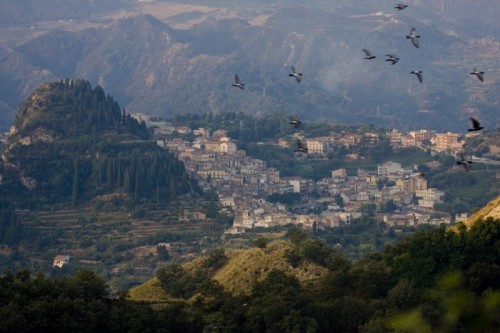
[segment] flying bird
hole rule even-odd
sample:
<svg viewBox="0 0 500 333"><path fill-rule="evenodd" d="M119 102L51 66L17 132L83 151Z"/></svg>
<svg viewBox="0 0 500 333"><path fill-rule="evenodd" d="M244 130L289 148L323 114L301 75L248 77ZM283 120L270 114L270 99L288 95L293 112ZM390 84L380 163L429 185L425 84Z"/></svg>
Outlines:
<svg viewBox="0 0 500 333"><path fill-rule="evenodd" d="M416 29L414 28L412 28L409 35L406 36L407 39L411 39L412 44L417 48L419 48L419 43L418 38L422 37L421 36L417 34Z"/></svg>
<svg viewBox="0 0 500 333"><path fill-rule="evenodd" d="M477 71L474 67L474 71L470 73L470 75L474 75L477 76L477 77L482 83L484 80L484 72L482 71Z"/></svg>
<svg viewBox="0 0 500 333"><path fill-rule="evenodd" d="M302 77L302 73L297 72L295 68L293 67L295 66L291 66L292 73L289 74L289 77L294 77L296 79L297 83L300 83Z"/></svg>
<svg viewBox="0 0 500 333"><path fill-rule="evenodd" d="M479 121L472 117L470 117L470 120L472 124L472 128L469 128L468 131L479 131L483 129L485 127L480 126L480 125Z"/></svg>
<svg viewBox="0 0 500 333"><path fill-rule="evenodd" d="M461 159L456 161L456 164L459 165L463 166L466 172L467 170L467 173L470 169L469 163L470 164L474 162L467 160L466 160L463 153L461 155Z"/></svg>
<svg viewBox="0 0 500 333"><path fill-rule="evenodd" d="M370 51L366 49L362 49L362 50L366 55L367 56L363 58L369 60L376 58L377 57L373 55Z"/></svg>
<svg viewBox="0 0 500 333"><path fill-rule="evenodd" d="M423 74L423 72L419 70L415 70L409 73L411 74L415 74L420 82L421 84L423 81L422 72Z"/></svg>
<svg viewBox="0 0 500 333"><path fill-rule="evenodd" d="M408 5L401 3L397 3L399 4L396 4L394 8L397 9L398 9L398 11L404 10L404 9L408 7Z"/></svg>
<svg viewBox="0 0 500 333"><path fill-rule="evenodd" d="M391 62L391 66L392 65L396 64L399 60L399 58L397 56L390 54L385 55L388 57L385 61L387 61Z"/></svg>
<svg viewBox="0 0 500 333"><path fill-rule="evenodd" d="M304 144L299 138L297 141L297 148L293 151L297 152L301 152L306 153L308 152L308 149L306 145L304 145Z"/></svg>
<svg viewBox="0 0 500 333"><path fill-rule="evenodd" d="M294 125L294 128L298 128L300 127L302 123L299 119L294 117L290 117L289 122L289 124Z"/></svg>
<svg viewBox="0 0 500 333"><path fill-rule="evenodd" d="M232 84L232 86L237 87L243 90L245 85L241 81L238 75L236 73L235 75L235 83Z"/></svg>

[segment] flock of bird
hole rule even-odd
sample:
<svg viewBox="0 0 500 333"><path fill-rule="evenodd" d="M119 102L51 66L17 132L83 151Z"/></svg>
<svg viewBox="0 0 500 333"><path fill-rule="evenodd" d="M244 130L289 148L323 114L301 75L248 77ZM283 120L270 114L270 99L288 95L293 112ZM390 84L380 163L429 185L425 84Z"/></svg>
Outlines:
<svg viewBox="0 0 500 333"><path fill-rule="evenodd" d="M408 35L406 35L406 39L410 39L411 43L416 48L420 48L419 41L420 36L414 27L413 27ZM456 164L464 167L465 171L469 171L472 161L466 160L462 152L461 159L456 161ZM291 77L295 78L297 83L300 83L303 74L297 71L294 66L291 66L291 73L287 74ZM483 129L478 120L472 117L469 118L473 126L467 130L470 131L479 131ZM395 65L401 59L393 54L386 54L387 59L384 60L391 63L389 65ZM300 152L307 153L308 150L306 146L301 140L297 140L297 147L294 152ZM235 82L231 85L243 90L245 85L237 74L235 74ZM475 76L483 83L485 73L474 68L475 69L469 74ZM365 48L361 50L365 53L364 60L372 60L377 57L368 49ZM299 128L302 123L297 117L290 117L289 124L293 125L295 128ZM414 70L409 73L416 76L420 83L423 83L423 71L419 70ZM399 11L406 9L409 6L403 3L398 3L393 7Z"/></svg>

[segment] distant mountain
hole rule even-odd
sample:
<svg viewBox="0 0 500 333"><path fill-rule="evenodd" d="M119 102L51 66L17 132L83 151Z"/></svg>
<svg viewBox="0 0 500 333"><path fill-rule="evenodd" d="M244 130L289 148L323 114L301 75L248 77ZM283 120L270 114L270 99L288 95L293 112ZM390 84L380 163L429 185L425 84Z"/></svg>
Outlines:
<svg viewBox="0 0 500 333"><path fill-rule="evenodd" d="M164 203L181 194L199 191L196 182L190 179L180 161L148 139L148 131L144 123L140 124L128 114L121 110L118 104L99 86L93 88L87 80L66 80L43 83L22 103L12 126L6 149L0 162L0 195L19 205L35 205L39 206L59 204L74 205L92 200L97 196L108 195L115 195L122 201L132 204L144 199L159 203Z"/></svg>
<svg viewBox="0 0 500 333"><path fill-rule="evenodd" d="M0 121L12 117L14 107L24 93L43 80L65 77L83 77L104 87L120 100L128 110L165 116L180 112L202 113L207 112L242 111L253 114L276 112L294 113L306 119L322 119L345 123L372 123L378 126L408 129L427 128L443 130L466 131L471 114L487 123L489 128L499 127L500 116L496 109L499 103L498 56L500 45L493 20L475 20L481 15L480 11L469 11L470 19L465 17L470 6L463 1L456 2L442 1L431 4L415 2L401 12L382 2L338 1L329 5L323 0L299 7L292 1L283 1L265 13L265 18L255 24L240 18L220 18L210 15L188 29L176 29L149 15L140 14L86 28L67 30L51 30L1 52L0 72L6 79L0 85ZM414 26L421 36L419 49L414 48L405 37ZM241 11L250 11L256 15L263 12L262 5L255 1L242 6ZM304 74L300 85L287 76L292 65ZM246 85L244 91L230 87L236 72ZM393 67L384 61L385 54L397 54L401 61ZM480 82L469 74L475 68L485 71L485 82ZM370 49L378 58L371 61L363 60L362 48ZM416 69L423 71L423 85L410 72ZM172 23L193 18L186 14L172 18ZM212 5L211 1L196 1L197 4ZM488 18L499 9L493 6ZM0 126L6 128L6 120Z"/></svg>
<svg viewBox="0 0 500 333"><path fill-rule="evenodd" d="M62 0L39 0L35 1L29 0L18 0L14 1L6 0L0 0L0 5L3 9L0 12L0 26L17 25L21 25L25 24L32 25L45 20L56 20L79 19L87 18L92 15L102 15L118 9L130 7L132 1L126 0L101 0L97 1L91 0L74 0L70 1Z"/></svg>

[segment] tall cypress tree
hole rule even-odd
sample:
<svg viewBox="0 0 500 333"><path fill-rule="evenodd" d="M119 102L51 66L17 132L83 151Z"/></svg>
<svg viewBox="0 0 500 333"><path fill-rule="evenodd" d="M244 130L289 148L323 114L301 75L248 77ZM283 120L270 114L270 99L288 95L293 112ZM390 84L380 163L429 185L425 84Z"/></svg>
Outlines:
<svg viewBox="0 0 500 333"><path fill-rule="evenodd" d="M72 197L72 207L75 207L78 201L79 197L80 186L79 183L79 163L78 158L75 158L73 162L73 166L74 172L73 176Z"/></svg>

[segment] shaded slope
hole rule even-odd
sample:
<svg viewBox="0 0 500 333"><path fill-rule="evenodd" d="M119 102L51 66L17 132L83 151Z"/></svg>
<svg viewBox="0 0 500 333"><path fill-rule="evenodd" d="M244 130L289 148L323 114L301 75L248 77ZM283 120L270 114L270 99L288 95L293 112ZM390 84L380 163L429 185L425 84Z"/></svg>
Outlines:
<svg viewBox="0 0 500 333"><path fill-rule="evenodd" d="M109 193L119 193L121 200L138 202L142 199L153 199L158 203L167 201L178 195L198 190L197 184L186 174L183 164L170 154L148 139L148 132L144 123L140 124L123 110L123 114L118 104L98 86L93 89L88 81L78 80L63 80L65 81L44 83L38 88L22 103L13 125L8 141L8 146L2 157L3 161L0 171L3 177L0 189L5 196L23 205L28 203L39 205L71 202L73 206L80 202L91 200L94 196Z"/></svg>

